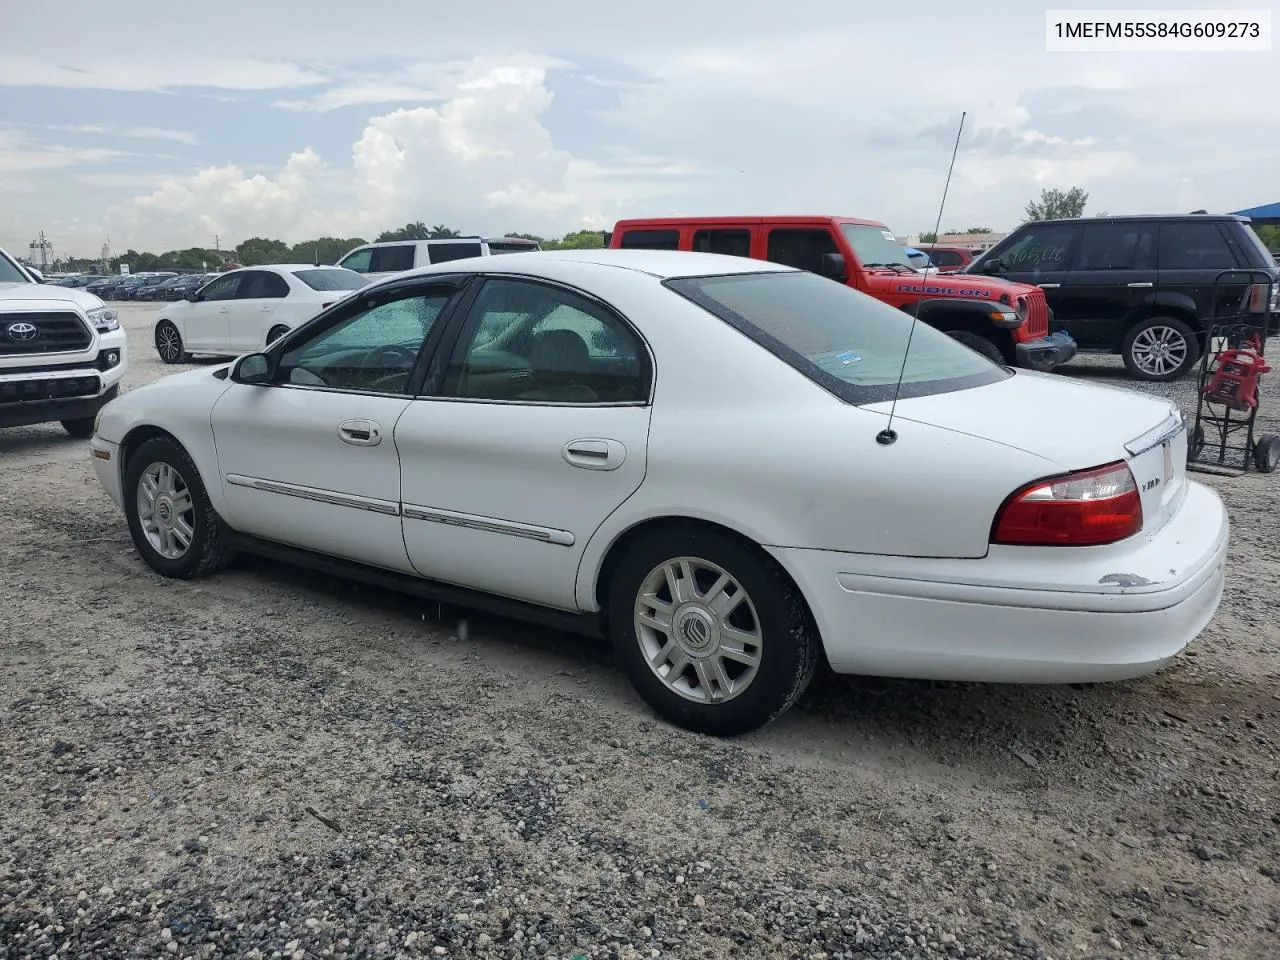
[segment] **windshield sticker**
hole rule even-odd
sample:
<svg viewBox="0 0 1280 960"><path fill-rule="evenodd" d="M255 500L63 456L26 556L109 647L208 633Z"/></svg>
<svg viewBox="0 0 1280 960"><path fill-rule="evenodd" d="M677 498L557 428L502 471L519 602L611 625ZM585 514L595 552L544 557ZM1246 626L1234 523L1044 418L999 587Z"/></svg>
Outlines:
<svg viewBox="0 0 1280 960"><path fill-rule="evenodd" d="M851 351L847 351L836 355L837 360L846 365L859 361L860 357L855 353Z"/></svg>
<svg viewBox="0 0 1280 960"><path fill-rule="evenodd" d="M887 230L881 230L882 234L886 240L895 243L897 242L896 238L893 233Z"/></svg>
<svg viewBox="0 0 1280 960"><path fill-rule="evenodd" d="M908 284L899 284L894 287L896 292L924 294L933 294L988 299L992 296L991 292L981 288L956 287L936 285Z"/></svg>

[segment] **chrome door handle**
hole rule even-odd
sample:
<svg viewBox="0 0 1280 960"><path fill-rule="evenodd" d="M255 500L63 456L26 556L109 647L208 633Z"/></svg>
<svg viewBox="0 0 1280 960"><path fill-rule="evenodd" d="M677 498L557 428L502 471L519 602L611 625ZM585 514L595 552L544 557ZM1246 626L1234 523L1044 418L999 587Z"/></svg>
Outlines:
<svg viewBox="0 0 1280 960"><path fill-rule="evenodd" d="M353 419L345 421L338 426L338 434L341 440L352 445L375 446L381 442L382 434L380 425L375 421L363 419Z"/></svg>
<svg viewBox="0 0 1280 960"><path fill-rule="evenodd" d="M616 470L626 458L626 449L619 441L595 438L585 438L571 441L562 447L562 457L569 465L586 469L601 470Z"/></svg>
<svg viewBox="0 0 1280 960"><path fill-rule="evenodd" d="M260 308L262 312L270 312L275 308L271 305L266 305Z"/></svg>
<svg viewBox="0 0 1280 960"><path fill-rule="evenodd" d="M1043 283L1037 285L1042 289L1055 289L1061 287L1061 283Z"/></svg>
<svg viewBox="0 0 1280 960"><path fill-rule="evenodd" d="M1150 288L1154 286L1154 282L1131 282L1126 285L1130 288Z"/></svg>

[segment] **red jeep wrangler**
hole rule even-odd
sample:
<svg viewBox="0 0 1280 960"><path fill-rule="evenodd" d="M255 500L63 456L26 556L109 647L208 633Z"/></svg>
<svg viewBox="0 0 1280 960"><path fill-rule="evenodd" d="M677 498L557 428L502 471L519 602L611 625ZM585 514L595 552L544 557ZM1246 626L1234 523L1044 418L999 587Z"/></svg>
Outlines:
<svg viewBox="0 0 1280 960"><path fill-rule="evenodd" d="M1048 371L1068 361L1076 354L1076 342L1065 332L1050 333L1050 312L1041 288L988 277L923 273L910 266L903 246L883 224L874 221L832 216L766 216L758 217L634 219L617 221L607 244L612 248L679 250L728 254L777 262L830 277L914 315L998 363Z"/></svg>

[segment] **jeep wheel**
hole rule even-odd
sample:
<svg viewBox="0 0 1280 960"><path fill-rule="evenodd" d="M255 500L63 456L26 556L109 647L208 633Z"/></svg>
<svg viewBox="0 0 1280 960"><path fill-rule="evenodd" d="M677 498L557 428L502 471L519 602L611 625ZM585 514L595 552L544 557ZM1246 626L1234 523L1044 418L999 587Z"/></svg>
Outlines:
<svg viewBox="0 0 1280 960"><path fill-rule="evenodd" d="M194 463L182 447L169 438L156 438L143 443L130 457L125 470L124 495L127 520L135 547L146 563L161 576L176 579L187 579L212 573L224 567L232 558L227 529L210 504L205 488Z"/></svg>
<svg viewBox="0 0 1280 960"><path fill-rule="evenodd" d="M170 320L162 320L157 326L155 332L155 345L160 359L167 364L174 364L188 361L191 355L185 351L182 337L175 325Z"/></svg>
<svg viewBox="0 0 1280 960"><path fill-rule="evenodd" d="M948 331L948 335L955 340L987 358L997 364L1004 365L1006 361L999 347L992 341L976 333L961 330L959 331Z"/></svg>
<svg viewBox="0 0 1280 960"><path fill-rule="evenodd" d="M1151 317L1140 322L1128 331L1122 343L1121 354L1128 372L1136 379L1149 382L1166 382L1178 379L1190 370L1200 358L1200 345L1195 331L1184 321L1170 317Z"/></svg>

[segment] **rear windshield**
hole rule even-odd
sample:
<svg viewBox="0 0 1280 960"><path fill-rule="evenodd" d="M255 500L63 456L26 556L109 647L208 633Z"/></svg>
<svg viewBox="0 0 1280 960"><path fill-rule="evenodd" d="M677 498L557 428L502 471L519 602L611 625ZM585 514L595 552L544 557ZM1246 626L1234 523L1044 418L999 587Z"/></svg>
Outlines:
<svg viewBox="0 0 1280 960"><path fill-rule="evenodd" d="M354 290L366 285L370 282L367 277L354 271L343 268L330 268L294 271L294 275L314 290L325 291Z"/></svg>
<svg viewBox="0 0 1280 960"><path fill-rule="evenodd" d="M487 242L491 254L496 255L509 253L537 251L541 248L536 242L512 240L488 240Z"/></svg>
<svg viewBox="0 0 1280 960"><path fill-rule="evenodd" d="M902 377L901 398L927 396L991 384L1011 376L1010 372L923 323L914 324L908 315L847 286L808 272L774 272L668 279L664 285L717 316L844 401L859 405L891 400L900 372Z"/></svg>

